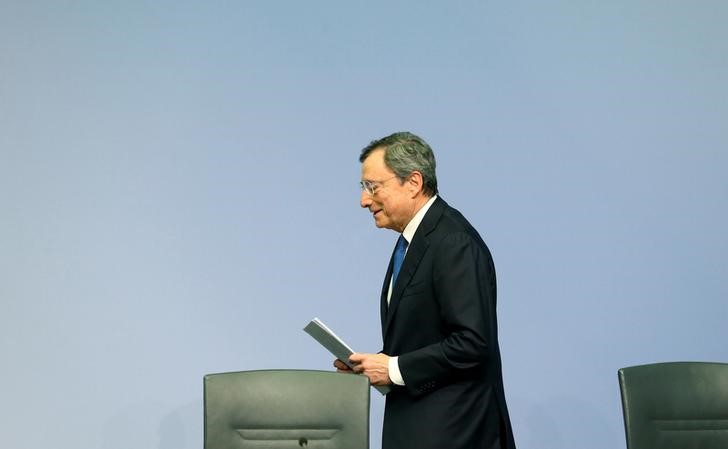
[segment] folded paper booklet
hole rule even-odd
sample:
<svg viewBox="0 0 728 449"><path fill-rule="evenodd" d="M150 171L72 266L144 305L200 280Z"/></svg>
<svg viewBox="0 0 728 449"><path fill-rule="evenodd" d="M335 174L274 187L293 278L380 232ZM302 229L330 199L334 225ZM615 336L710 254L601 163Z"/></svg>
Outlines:
<svg viewBox="0 0 728 449"><path fill-rule="evenodd" d="M349 357L354 351L342 340L322 322L317 318L315 318L306 325L303 330L310 335L332 354L339 359L352 368ZM386 394L390 391L390 386L374 386L382 395Z"/></svg>

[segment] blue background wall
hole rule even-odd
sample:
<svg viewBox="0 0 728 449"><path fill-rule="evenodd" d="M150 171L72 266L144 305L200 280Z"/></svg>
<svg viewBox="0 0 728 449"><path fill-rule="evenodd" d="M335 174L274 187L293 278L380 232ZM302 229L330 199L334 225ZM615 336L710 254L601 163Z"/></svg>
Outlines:
<svg viewBox="0 0 728 449"><path fill-rule="evenodd" d="M359 150L372 139L403 129L426 137L437 153L442 196L469 216L491 247L499 274L499 317L506 389L520 449L624 448L616 370L622 366L666 360L728 360L728 175L728 3L721 1L334 2L0 1L0 305L0 446L7 448L198 449L202 444L202 375L214 372L271 368L330 369L332 358L300 330L313 316L319 316L360 351L379 350L378 293L396 234L374 228L370 215L358 208ZM383 400L372 396L372 448L378 447Z"/></svg>

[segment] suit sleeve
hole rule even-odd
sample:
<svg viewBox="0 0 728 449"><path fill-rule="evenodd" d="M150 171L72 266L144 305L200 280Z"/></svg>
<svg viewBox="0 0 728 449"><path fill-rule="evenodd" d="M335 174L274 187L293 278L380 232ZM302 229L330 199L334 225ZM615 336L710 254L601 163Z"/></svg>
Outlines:
<svg viewBox="0 0 728 449"><path fill-rule="evenodd" d="M455 378L464 371L476 368L488 360L491 342L495 340L496 324L495 314L496 292L494 266L489 252L482 241L465 232L457 232L446 236L433 245L432 283L434 296L439 308L439 317L444 339L438 342L399 356L399 366L407 388L414 394L422 394L437 388L441 383L449 378Z"/></svg>

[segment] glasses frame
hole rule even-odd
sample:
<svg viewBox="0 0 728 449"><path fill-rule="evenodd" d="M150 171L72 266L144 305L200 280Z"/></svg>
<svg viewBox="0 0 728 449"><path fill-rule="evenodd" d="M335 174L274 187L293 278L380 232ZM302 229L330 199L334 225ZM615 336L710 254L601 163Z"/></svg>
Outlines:
<svg viewBox="0 0 728 449"><path fill-rule="evenodd" d="M395 175L391 177L381 180L364 180L360 181L360 185L362 192L365 192L371 196L375 194L378 188L391 179L397 178L399 176Z"/></svg>

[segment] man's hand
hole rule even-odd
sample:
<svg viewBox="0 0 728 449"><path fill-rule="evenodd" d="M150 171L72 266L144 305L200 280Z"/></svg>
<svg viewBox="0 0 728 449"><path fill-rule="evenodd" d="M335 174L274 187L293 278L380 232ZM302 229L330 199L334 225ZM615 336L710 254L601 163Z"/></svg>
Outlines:
<svg viewBox="0 0 728 449"><path fill-rule="evenodd" d="M349 357L349 361L353 364L353 371L368 376L372 385L391 385L392 382L389 376L389 372L388 365L390 356L382 353L375 354L355 353Z"/></svg>

